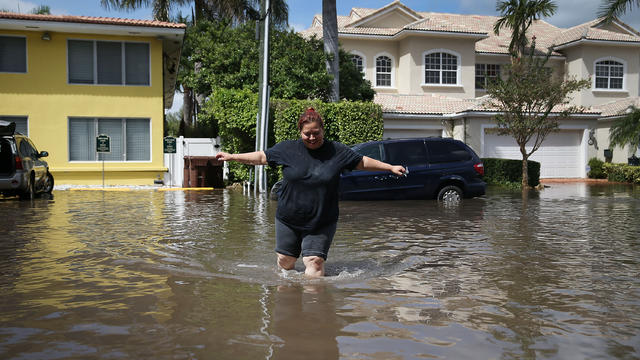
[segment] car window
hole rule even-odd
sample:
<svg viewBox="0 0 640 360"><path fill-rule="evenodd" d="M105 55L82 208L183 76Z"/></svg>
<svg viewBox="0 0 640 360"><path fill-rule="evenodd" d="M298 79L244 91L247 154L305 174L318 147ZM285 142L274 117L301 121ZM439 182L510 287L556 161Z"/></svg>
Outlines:
<svg viewBox="0 0 640 360"><path fill-rule="evenodd" d="M21 155L25 157L30 157L34 158L36 154L35 151L28 141L22 139L19 146Z"/></svg>
<svg viewBox="0 0 640 360"><path fill-rule="evenodd" d="M361 155L369 157L376 160L382 161L382 156L381 147L379 143L374 143L376 144L371 144L363 147L357 150L357 152Z"/></svg>
<svg viewBox="0 0 640 360"><path fill-rule="evenodd" d="M427 156L423 141L402 141L400 142L392 142L385 145L385 150L387 157L387 163L394 165L414 166L419 165L426 165L427 161Z"/></svg>
<svg viewBox="0 0 640 360"><path fill-rule="evenodd" d="M428 142L427 147L428 146L430 158L430 162L434 163L443 162L449 162L466 161L471 159L471 155L467 149L460 144L454 142L448 141L435 141L431 142Z"/></svg>

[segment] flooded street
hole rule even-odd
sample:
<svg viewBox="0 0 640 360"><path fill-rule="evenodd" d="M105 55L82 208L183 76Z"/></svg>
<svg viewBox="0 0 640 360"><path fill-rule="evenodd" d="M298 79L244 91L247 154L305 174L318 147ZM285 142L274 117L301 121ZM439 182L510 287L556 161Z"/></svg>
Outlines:
<svg viewBox="0 0 640 360"><path fill-rule="evenodd" d="M460 207L446 208L431 200L376 202L342 202L339 226L327 263L327 279L309 280L299 274L303 267L299 259L296 271L278 272L275 267L274 218L277 202L245 195L238 191L54 191L53 199L41 198L32 202L0 197L0 359L305 359L640 359L640 187L625 185L557 184L528 196L498 188L489 188L485 197L465 201Z"/></svg>

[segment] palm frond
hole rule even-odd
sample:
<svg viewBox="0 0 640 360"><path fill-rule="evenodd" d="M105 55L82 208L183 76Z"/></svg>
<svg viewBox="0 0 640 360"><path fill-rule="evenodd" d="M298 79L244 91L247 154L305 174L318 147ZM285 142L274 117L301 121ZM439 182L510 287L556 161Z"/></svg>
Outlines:
<svg viewBox="0 0 640 360"><path fill-rule="evenodd" d="M610 143L610 147L623 147L626 145L630 145L633 149L637 149L640 144L640 108L632 107L630 112L625 116L617 121L611 126L609 131Z"/></svg>

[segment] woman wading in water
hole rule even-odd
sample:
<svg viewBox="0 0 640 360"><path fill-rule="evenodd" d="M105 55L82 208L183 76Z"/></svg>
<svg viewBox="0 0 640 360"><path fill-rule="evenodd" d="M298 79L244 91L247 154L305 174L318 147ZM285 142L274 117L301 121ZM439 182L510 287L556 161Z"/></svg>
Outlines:
<svg viewBox="0 0 640 360"><path fill-rule="evenodd" d="M308 108L297 121L301 139L284 141L264 151L234 154L221 152L216 155L217 159L223 161L234 161L251 165L280 165L284 168L282 185L278 193L278 203L275 222L277 263L280 268L287 270L293 269L297 258L302 255L305 268L305 274L314 277L324 276L324 264L337 227L340 173L345 169L352 170L389 171L397 175L404 175L406 170L401 166L388 164L359 154L341 143L324 139L324 125L321 116L312 108Z"/></svg>

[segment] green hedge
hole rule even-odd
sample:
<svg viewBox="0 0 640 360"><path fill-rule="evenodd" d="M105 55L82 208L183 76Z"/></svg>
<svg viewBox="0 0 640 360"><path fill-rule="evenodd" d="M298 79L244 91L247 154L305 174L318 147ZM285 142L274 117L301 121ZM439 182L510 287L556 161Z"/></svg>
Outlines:
<svg viewBox="0 0 640 360"><path fill-rule="evenodd" d="M285 140L298 139L299 135L297 124L299 118L306 108L313 107L322 117L325 123L325 138L349 145L366 141L382 139L383 129L382 110L380 106L370 102L358 102L344 101L337 103L326 103L316 100L271 100L268 147ZM215 89L211 96L207 101L200 115L200 120L209 124L217 122L224 151L232 153L255 151L255 129L258 106L258 95L246 90ZM249 179L249 172L254 167L232 162L229 166L229 181L236 182ZM272 185L277 179L279 174L271 170L268 174L268 182Z"/></svg>
<svg viewBox="0 0 640 360"><path fill-rule="evenodd" d="M485 172L484 181L490 184L501 185L518 188L521 187L522 177L522 160L517 160L490 158L483 158L482 160ZM533 187L539 185L540 171L540 163L535 161L529 160L528 163L528 169L529 185Z"/></svg>
<svg viewBox="0 0 640 360"><path fill-rule="evenodd" d="M603 168L608 180L614 182L624 182L636 184L640 184L640 166L632 166L624 164L618 164L604 163Z"/></svg>
<svg viewBox="0 0 640 360"><path fill-rule="evenodd" d="M319 101L301 100L274 100L272 104L272 110L275 138L275 142L299 138L297 123L300 116L307 108L312 107L322 116L325 124L325 138L350 145L373 140L382 140L383 129L382 110L380 106L371 102L360 102L344 101L337 103L324 103Z"/></svg>
<svg viewBox="0 0 640 360"><path fill-rule="evenodd" d="M597 179L603 179L607 178L607 175L604 170L604 162L594 157L589 160L588 165L590 169L588 173L588 177L590 178Z"/></svg>

